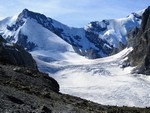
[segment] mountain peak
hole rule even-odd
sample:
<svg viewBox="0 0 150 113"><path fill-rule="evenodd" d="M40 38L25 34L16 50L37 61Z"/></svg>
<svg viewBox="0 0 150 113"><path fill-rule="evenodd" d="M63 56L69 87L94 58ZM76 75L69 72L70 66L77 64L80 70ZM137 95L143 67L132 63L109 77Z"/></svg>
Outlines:
<svg viewBox="0 0 150 113"><path fill-rule="evenodd" d="M25 9L22 10L21 14L27 14L32 11L29 11L29 10L25 8Z"/></svg>
<svg viewBox="0 0 150 113"><path fill-rule="evenodd" d="M20 19L25 18L25 19L30 17L31 18L38 20L40 19L45 20L47 20L47 17L45 15L35 12L29 10L25 8L26 9L22 9L24 10L19 14L19 17Z"/></svg>
<svg viewBox="0 0 150 113"><path fill-rule="evenodd" d="M26 9L23 9L19 16L20 17L26 18L30 17L35 13L31 11L29 11L29 10L25 8Z"/></svg>
<svg viewBox="0 0 150 113"><path fill-rule="evenodd" d="M29 11L26 7L25 10L24 8L22 12L29 12Z"/></svg>

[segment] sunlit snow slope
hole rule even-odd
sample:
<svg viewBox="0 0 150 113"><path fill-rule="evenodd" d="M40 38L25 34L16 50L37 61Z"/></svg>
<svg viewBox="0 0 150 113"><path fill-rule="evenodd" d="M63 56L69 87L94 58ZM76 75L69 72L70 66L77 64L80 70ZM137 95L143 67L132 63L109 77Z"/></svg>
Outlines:
<svg viewBox="0 0 150 113"><path fill-rule="evenodd" d="M68 52L68 54L60 54L62 55L57 54L57 55L62 57L56 58L58 57L52 56L56 54L46 51L31 52L38 64L40 70L47 72L59 82L61 92L72 95L84 98L101 104L110 105L116 105L123 106L121 105L132 106L136 106L141 107L150 106L150 77L142 75L129 74L132 68L131 67L125 68L120 68L120 64L122 63L123 59L126 59L126 55L133 49L129 48L124 50L118 54L105 58L103 58L95 60L89 60L74 53Z"/></svg>

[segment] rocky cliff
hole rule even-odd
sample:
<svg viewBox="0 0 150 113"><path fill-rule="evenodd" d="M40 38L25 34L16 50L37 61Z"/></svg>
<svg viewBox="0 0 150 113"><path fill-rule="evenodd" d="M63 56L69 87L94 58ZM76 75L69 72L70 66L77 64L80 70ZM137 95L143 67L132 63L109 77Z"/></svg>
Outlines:
<svg viewBox="0 0 150 113"><path fill-rule="evenodd" d="M136 71L137 73L150 74L150 7L148 7L143 14L142 19L142 21L141 25L139 29L137 28L132 31L128 36L129 36L128 46L132 46L133 47L133 51L129 54L129 62L131 66L137 66Z"/></svg>

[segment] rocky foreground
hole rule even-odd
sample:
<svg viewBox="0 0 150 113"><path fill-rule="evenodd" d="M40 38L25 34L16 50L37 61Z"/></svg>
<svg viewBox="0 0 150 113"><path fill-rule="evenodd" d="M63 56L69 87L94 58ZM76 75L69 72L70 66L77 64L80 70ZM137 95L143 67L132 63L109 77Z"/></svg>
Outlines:
<svg viewBox="0 0 150 113"><path fill-rule="evenodd" d="M83 99L59 93L59 86L57 82L46 74L40 72L36 70L27 68L14 66L10 65L4 65L0 64L0 113L150 113L150 109L148 108L134 108L126 107L106 106L100 105Z"/></svg>

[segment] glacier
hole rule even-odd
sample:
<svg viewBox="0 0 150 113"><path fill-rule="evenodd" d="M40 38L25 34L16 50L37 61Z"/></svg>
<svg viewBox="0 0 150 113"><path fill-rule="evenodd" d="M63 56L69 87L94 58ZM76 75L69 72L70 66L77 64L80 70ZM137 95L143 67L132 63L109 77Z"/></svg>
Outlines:
<svg viewBox="0 0 150 113"><path fill-rule="evenodd" d="M124 68L121 67L122 62L127 59L127 55L132 51L132 48L127 48L115 55L109 57L92 60L88 59L71 52L63 55L59 53L58 54L54 52L54 57L51 52L45 51L37 51L31 52L31 53L36 61L40 70L41 71L49 73L49 75L57 80L60 85L60 92L76 96L92 101L96 102L100 104L108 105L127 106L145 107L149 107L150 105L150 76L147 76L139 74L132 74L131 72L134 67L130 67ZM59 58L55 57L55 55L60 56ZM39 56L43 56L44 57L39 57Z"/></svg>

